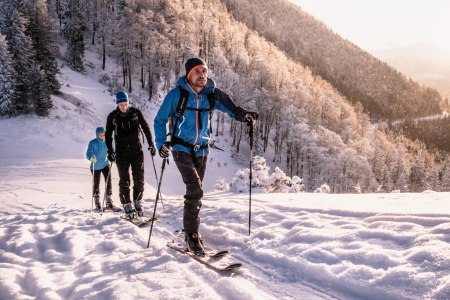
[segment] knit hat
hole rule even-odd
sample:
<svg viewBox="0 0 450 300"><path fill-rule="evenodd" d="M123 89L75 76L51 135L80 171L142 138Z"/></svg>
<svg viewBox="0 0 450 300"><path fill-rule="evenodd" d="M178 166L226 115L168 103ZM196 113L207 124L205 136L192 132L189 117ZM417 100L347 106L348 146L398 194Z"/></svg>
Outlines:
<svg viewBox="0 0 450 300"><path fill-rule="evenodd" d="M206 63L203 59L199 58L191 58L187 60L185 65L186 73L186 77L188 80L190 76L193 71L201 67L208 68Z"/></svg>
<svg viewBox="0 0 450 300"><path fill-rule="evenodd" d="M116 104L122 103L125 102L127 102L128 104L129 100L128 95L127 93L123 91L118 91L120 92L117 92L115 96L116 100Z"/></svg>
<svg viewBox="0 0 450 300"><path fill-rule="evenodd" d="M105 131L106 130L102 127L97 127L96 130L96 137L98 137L100 133L104 133Z"/></svg>

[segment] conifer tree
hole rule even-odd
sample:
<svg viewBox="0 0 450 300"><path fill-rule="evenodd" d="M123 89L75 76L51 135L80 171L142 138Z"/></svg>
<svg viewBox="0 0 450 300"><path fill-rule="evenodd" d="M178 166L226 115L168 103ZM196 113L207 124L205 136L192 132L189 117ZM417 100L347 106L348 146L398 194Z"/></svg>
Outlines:
<svg viewBox="0 0 450 300"><path fill-rule="evenodd" d="M54 51L54 42L51 37L52 29L51 24L52 20L48 13L48 9L46 1L42 0L37 0L28 6L30 22L26 32L31 38L33 43L33 47L35 54L35 60L39 65L40 70L42 71L43 79L47 81L47 85L52 93L56 93L59 92L60 85L56 77L57 73L59 72Z"/></svg>
<svg viewBox="0 0 450 300"><path fill-rule="evenodd" d="M5 36L0 35L0 115L14 115L15 113L13 102L15 87L15 81L17 80L15 70L14 70L12 57L8 51L7 44Z"/></svg>
<svg viewBox="0 0 450 300"><path fill-rule="evenodd" d="M50 91L49 84L46 77L44 70L40 70L42 71L36 73L36 78L33 85L34 91L35 111L37 115L47 117L50 111L53 106L50 95Z"/></svg>
<svg viewBox="0 0 450 300"><path fill-rule="evenodd" d="M73 70L82 72L83 70L84 72L83 59L85 49L84 36L86 28L84 21L82 5L80 0L72 0L68 1L63 17L63 22L64 26L62 31L64 36L67 41L66 59L67 59L69 65Z"/></svg>
<svg viewBox="0 0 450 300"><path fill-rule="evenodd" d="M30 111L32 107L31 97L32 93L32 84L34 80L33 76L36 66L33 57L33 52L31 39L25 33L26 27L28 23L28 19L21 12L23 9L23 2L19 0L17 1L7 1L0 5L0 32L6 35L9 53L11 53L13 60L13 65L16 73L19 74L15 83L15 91L13 99L15 114L26 113Z"/></svg>

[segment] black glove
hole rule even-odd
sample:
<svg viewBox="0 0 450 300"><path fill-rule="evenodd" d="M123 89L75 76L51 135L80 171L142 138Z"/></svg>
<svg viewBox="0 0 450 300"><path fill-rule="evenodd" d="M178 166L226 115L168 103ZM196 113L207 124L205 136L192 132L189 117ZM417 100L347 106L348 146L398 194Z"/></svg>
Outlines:
<svg viewBox="0 0 450 300"><path fill-rule="evenodd" d="M109 153L107 157L110 162L114 162L116 158L116 157L115 153Z"/></svg>
<svg viewBox="0 0 450 300"><path fill-rule="evenodd" d="M151 156L155 156L156 152L156 149L154 145L153 144L149 146L148 149L150 152Z"/></svg>
<svg viewBox="0 0 450 300"><path fill-rule="evenodd" d="M247 114L245 116L245 120L247 123L248 124L252 123L258 119L259 115L258 113L254 112L247 112Z"/></svg>
<svg viewBox="0 0 450 300"><path fill-rule="evenodd" d="M170 153L170 151L167 145L163 145L159 150L159 154L161 158L165 159L169 157Z"/></svg>

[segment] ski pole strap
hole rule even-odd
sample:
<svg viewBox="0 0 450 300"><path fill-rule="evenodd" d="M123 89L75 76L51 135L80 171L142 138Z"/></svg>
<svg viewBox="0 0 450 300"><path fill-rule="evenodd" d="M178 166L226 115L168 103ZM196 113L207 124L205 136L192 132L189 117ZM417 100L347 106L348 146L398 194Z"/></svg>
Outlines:
<svg viewBox="0 0 450 300"><path fill-rule="evenodd" d="M201 150L209 148L209 144L201 145L196 145L190 144L179 138L175 136L173 136L171 141L170 144L172 146L176 144L180 144L190 149L190 152L194 166L198 167L199 165L195 151Z"/></svg>

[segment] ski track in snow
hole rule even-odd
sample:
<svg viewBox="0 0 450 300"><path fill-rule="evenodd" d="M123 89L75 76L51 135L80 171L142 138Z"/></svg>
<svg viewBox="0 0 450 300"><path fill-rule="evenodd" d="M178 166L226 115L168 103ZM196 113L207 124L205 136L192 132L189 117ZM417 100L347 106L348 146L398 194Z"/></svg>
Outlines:
<svg viewBox="0 0 450 300"><path fill-rule="evenodd" d="M302 209L301 205L285 206L273 201L259 200L260 194L254 195L253 232L251 236L247 236L246 196L220 193L207 196L204 201L202 232L206 244L218 249L230 248L233 258L244 263L244 268L228 277L208 269L184 255L176 253L165 246L175 229L180 229L182 199L163 196L165 211L159 206L150 249L145 249L148 236L148 228L140 229L119 218L120 213L90 213L90 209L72 209L55 203L44 209L26 208L20 213L4 213L0 221L1 233L0 268L9 272L2 272L0 284L0 299L130 299L135 297L175 299L197 297L204 299L423 299L445 299L448 294L448 284L440 291L440 284L448 280L450 229L450 216L406 215L389 215L385 214ZM146 199L146 212L152 211L154 200ZM322 200L333 195L321 195Z"/></svg>

